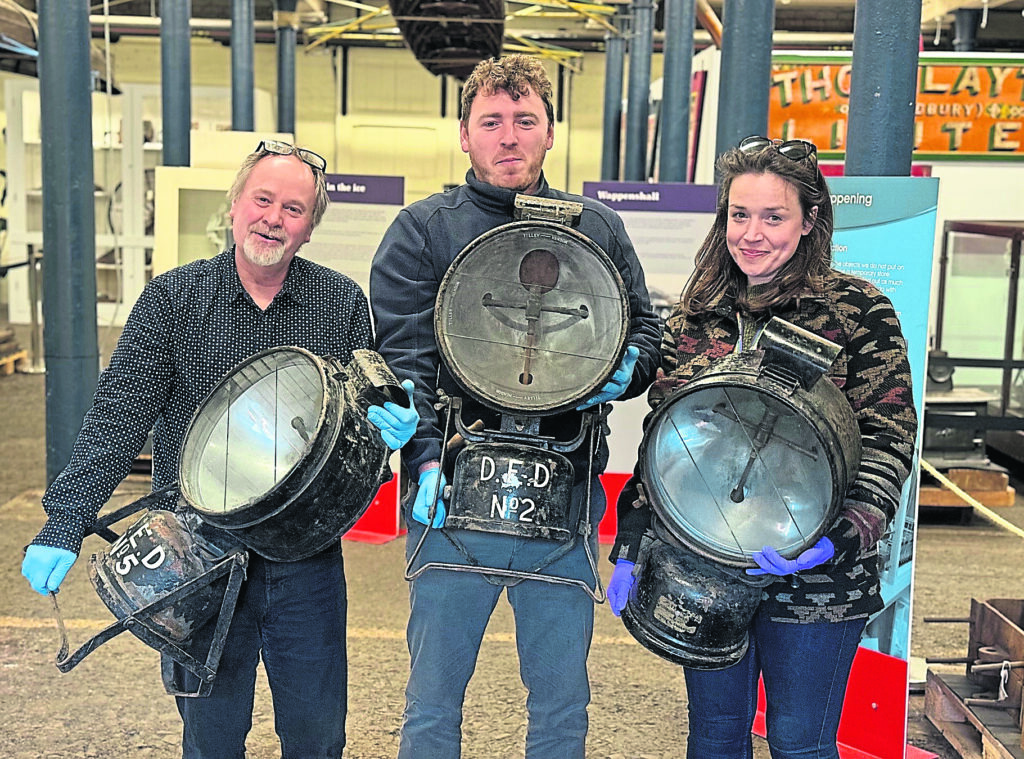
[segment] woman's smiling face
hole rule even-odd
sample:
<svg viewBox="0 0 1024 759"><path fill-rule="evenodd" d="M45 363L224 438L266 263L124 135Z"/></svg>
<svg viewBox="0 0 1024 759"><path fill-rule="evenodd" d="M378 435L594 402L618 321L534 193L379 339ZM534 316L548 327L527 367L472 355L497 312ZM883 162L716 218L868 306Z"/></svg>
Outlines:
<svg viewBox="0 0 1024 759"><path fill-rule="evenodd" d="M796 251L801 238L811 230L818 207L812 208L808 219L804 218L797 189L788 181L774 174L743 174L734 178L730 186L726 235L728 251L751 285L770 282Z"/></svg>

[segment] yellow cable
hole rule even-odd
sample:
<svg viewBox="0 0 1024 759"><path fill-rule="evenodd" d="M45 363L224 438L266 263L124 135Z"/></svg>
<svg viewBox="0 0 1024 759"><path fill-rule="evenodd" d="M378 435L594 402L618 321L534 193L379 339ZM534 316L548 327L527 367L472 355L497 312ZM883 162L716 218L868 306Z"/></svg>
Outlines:
<svg viewBox="0 0 1024 759"><path fill-rule="evenodd" d="M1024 530L1011 523L982 504L943 475L924 459L920 459L921 467L929 474L992 522L1019 537L1024 538Z"/></svg>

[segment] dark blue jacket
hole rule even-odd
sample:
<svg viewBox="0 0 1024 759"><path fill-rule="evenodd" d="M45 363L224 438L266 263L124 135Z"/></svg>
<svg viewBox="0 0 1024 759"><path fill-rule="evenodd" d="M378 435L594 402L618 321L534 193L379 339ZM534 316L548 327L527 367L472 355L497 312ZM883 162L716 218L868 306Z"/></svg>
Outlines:
<svg viewBox="0 0 1024 759"><path fill-rule="evenodd" d="M441 362L434 331L434 306L440 283L456 256L481 234L513 221L515 191L480 182L470 169L465 184L414 203L401 211L386 233L373 259L370 278L370 297L379 351L398 378L412 378L416 385L416 401L422 420L415 436L403 449L403 459L414 481L421 464L440 458L443 419L431 408L438 386L450 395L466 398L463 415L467 423L480 418L491 428L497 428L496 414L466 396ZM639 348L640 353L631 384L622 398L636 397L649 386L659 363L660 324L651 306L643 271L618 214L597 201L551 189L542 175L537 196L582 202L585 208L575 229L590 238L608 255L621 276L628 294L630 323L627 342ZM541 434L570 439L580 430L580 413L571 411L542 419ZM578 479L587 473L585 451L579 450L570 456ZM596 456L594 474L602 472L608 460L607 445L603 443Z"/></svg>

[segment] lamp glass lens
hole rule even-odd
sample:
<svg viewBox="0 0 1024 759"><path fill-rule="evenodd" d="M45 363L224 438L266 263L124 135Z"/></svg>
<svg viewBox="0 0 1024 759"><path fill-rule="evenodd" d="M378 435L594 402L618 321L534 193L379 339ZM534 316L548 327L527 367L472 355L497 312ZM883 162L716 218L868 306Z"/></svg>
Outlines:
<svg viewBox="0 0 1024 759"><path fill-rule="evenodd" d="M805 418L768 393L740 386L712 386L676 399L647 434L649 445L645 458L645 481L652 504L670 532L688 544L704 547L710 554L741 563L768 544L789 558L807 545L830 512L833 482L829 464L819 435Z"/></svg>
<svg viewBox="0 0 1024 759"><path fill-rule="evenodd" d="M181 471L190 502L200 512L227 512L242 508L263 497L282 481L306 453L321 423L324 387L319 369L303 354L293 351L280 351L270 353L241 367L228 377L206 400L197 413L183 446Z"/></svg>
<svg viewBox="0 0 1024 759"><path fill-rule="evenodd" d="M561 410L599 389L618 366L628 325L628 304L620 279L603 254L596 253L580 234L559 225L533 225L521 223L474 242L456 260L442 284L435 311L435 325L442 357L452 372L472 395L500 410L537 414Z"/></svg>

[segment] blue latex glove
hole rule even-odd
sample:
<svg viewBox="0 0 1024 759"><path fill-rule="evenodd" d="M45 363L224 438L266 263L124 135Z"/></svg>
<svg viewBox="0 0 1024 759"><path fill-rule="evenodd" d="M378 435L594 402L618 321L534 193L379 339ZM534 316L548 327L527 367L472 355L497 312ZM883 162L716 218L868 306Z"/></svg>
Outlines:
<svg viewBox="0 0 1024 759"><path fill-rule="evenodd" d="M615 616L619 617L627 602L629 593L637 579L633 574L634 562L620 558L616 564L607 588L607 596L611 610Z"/></svg>
<svg viewBox="0 0 1024 759"><path fill-rule="evenodd" d="M409 408L405 408L393 402L385 402L383 407L375 405L369 407L367 411L367 419L380 430L382 438L391 450L397 450L403 447L411 438L416 431L419 420L419 416L413 401L413 381L406 379L401 384L409 398Z"/></svg>
<svg viewBox="0 0 1024 759"><path fill-rule="evenodd" d="M576 408L580 411L595 405L616 399L623 394L629 385L633 374L634 368L639 356L639 349L634 346L629 346L619 366L610 379L596 395Z"/></svg>
<svg viewBox="0 0 1024 759"><path fill-rule="evenodd" d="M22 573L28 580L32 588L37 592L45 596L52 591L57 591L60 585L77 558L77 554L65 549L42 545L31 545L27 547L22 565Z"/></svg>
<svg viewBox="0 0 1024 759"><path fill-rule="evenodd" d="M436 491L437 495L436 506L432 527L436 529L443 527L446 515L446 511L443 499L443 494L446 483L446 478L439 468L435 468L424 470L420 475L418 482L418 490L412 511L412 517L417 521L425 525L428 524L430 501Z"/></svg>
<svg viewBox="0 0 1024 759"><path fill-rule="evenodd" d="M829 538L822 536L815 545L807 549L794 559L785 559L774 549L769 546L765 546L762 551L754 552L752 558L758 564L758 568L747 568L746 573L750 575L758 575L769 574L781 576L793 574L798 571L812 568L826 562L834 556L835 552L834 546Z"/></svg>

